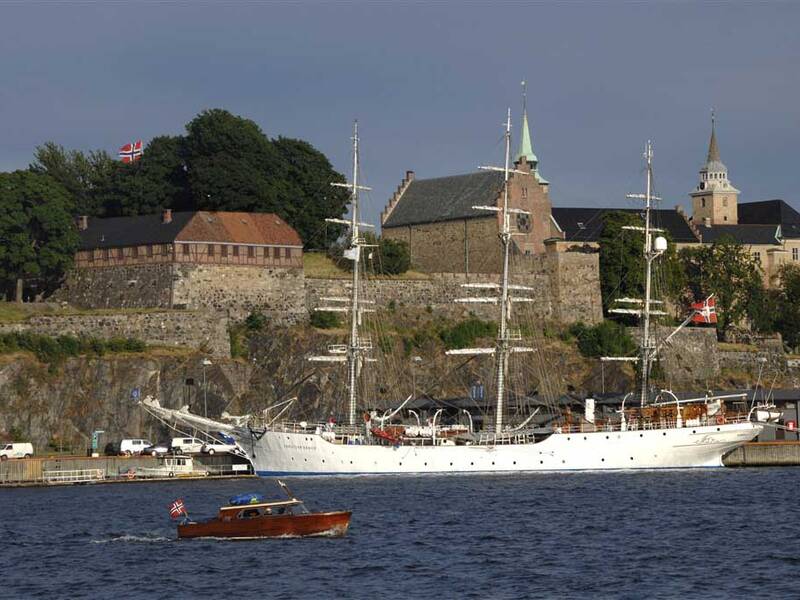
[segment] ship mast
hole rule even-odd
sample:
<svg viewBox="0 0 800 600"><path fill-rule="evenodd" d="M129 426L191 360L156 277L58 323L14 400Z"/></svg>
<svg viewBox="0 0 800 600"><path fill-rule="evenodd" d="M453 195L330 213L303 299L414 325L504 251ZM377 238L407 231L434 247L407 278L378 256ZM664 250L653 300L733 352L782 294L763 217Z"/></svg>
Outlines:
<svg viewBox="0 0 800 600"><path fill-rule="evenodd" d="M348 372L348 425L356 425L357 395L357 381L363 363L365 359L364 354L371 349L371 343L360 335L361 315L369 309L362 308L363 301L360 297L360 265L362 258L362 248L368 247L360 233L361 228L374 226L359 221L359 191L363 190L367 191L372 188L359 185L359 147L358 122L355 120L353 134L353 164L352 183L331 183L335 187L342 187L351 190L351 219L347 220L332 218L326 219L327 222L348 225L350 230L349 247L343 253L344 258L352 261L352 288L350 298L330 297L321 299L335 303L344 303L341 305L316 307L315 311L332 312L348 312L350 317L350 333L347 345L332 345L328 347L329 355L309 357L311 361L328 362L347 362ZM350 306L345 306L348 301Z"/></svg>
<svg viewBox="0 0 800 600"><path fill-rule="evenodd" d="M629 309L617 308L609 310L614 313L638 315L642 322L642 326L639 361L641 365L640 405L644 406L647 402L651 364L655 356L656 346L654 337L650 335L650 321L652 315L664 315L665 311L652 309L652 304L661 304L661 301L651 299L652 291L652 262L666 250L666 240L662 237L653 238L653 233L664 231L651 225L651 211L653 202L661 199L653 194L652 187L652 162L653 154L651 141L647 141L644 156L646 163L646 190L644 194L626 194L627 198L645 201L644 227L634 226L623 226L622 229L640 231L644 233L643 255L645 266L645 282L644 299L632 299L626 298L618 299L617 302L623 302L641 304L641 309Z"/></svg>
<svg viewBox="0 0 800 600"><path fill-rule="evenodd" d="M495 433L501 433L503 429L506 400L506 381L508 373L508 358L511 353L534 352L535 348L510 345L512 341L522 339L519 331L513 332L509 329L512 304L516 302L532 302L532 298L512 297L509 290L519 290L534 291L534 288L509 284L509 262L513 232L511 231L510 214L520 214L531 215L528 211L509 207L509 181L512 174L530 176L531 173L510 168L511 118L511 112L509 108L505 125L505 161L503 167L479 167L484 170L503 172L502 207L492 206L472 206L473 209L500 213L502 223L499 234L503 250L503 270L500 284L485 283L463 284L464 288L494 289L500 292L500 297L472 297L459 299L455 302L469 302L498 303L500 308L498 337L494 348L468 348L448 351L447 354L494 354L496 358L496 379L497 389L495 423Z"/></svg>

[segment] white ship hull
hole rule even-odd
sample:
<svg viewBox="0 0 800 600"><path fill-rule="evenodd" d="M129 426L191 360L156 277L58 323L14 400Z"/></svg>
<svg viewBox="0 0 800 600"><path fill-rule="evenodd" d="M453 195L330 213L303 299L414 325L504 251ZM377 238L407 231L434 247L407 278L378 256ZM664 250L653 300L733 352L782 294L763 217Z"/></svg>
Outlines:
<svg viewBox="0 0 800 600"><path fill-rule="evenodd" d="M251 439L249 433L238 441L247 452L256 471L260 476L321 475L488 473L585 470L661 469L721 467L723 455L756 437L764 429L762 424L744 421L739 423L680 428L578 433L555 433L538 443L490 445L350 445L332 443L316 433L267 431L258 439Z"/></svg>

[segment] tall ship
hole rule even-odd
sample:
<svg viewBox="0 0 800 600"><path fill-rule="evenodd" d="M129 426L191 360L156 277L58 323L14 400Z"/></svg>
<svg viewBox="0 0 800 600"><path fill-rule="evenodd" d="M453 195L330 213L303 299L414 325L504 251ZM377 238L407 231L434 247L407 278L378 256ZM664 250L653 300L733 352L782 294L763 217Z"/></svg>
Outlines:
<svg viewBox="0 0 800 600"><path fill-rule="evenodd" d="M406 409L409 398L379 415L360 396L360 381L373 357L373 345L361 326L365 313L377 310L362 292L361 265L371 246L361 232L367 225L359 221L359 193L367 188L359 184L359 129L354 125L352 180L344 186L350 190L350 219L332 221L349 227L344 258L352 263L351 295L325 299L331 305L319 309L348 315L348 343L330 345L326 354L309 360L343 364L347 373L346 419L311 422L279 421L277 417L234 417L221 421L163 407L151 397L142 402L144 409L162 420L198 429L224 431L234 437L250 459L256 472L261 476L484 473L580 470L660 469L721 467L723 455L756 437L765 426L756 420L759 406L737 414L726 411L724 397L708 395L683 400L668 390L651 391L650 381L654 360L675 332L659 342L651 329L651 318L661 312L658 301L652 299L653 263L667 251L667 241L651 223L652 193L652 146L646 146L646 193L629 196L643 203L643 226L627 227L643 233L644 298L621 298L619 312L639 318L642 324L638 356L619 358L639 363L639 387L625 397L619 410L600 419L594 413L594 401L587 398L583 416L559 409L545 422L534 420L537 410L515 423L508 419L509 383L514 363L538 352L513 325L516 304L528 302L536 289L511 281L512 236L511 219L528 212L509 206L509 177L515 172L510 166L511 110L505 120L505 161L503 167L483 167L502 173L503 187L499 206L478 206L474 209L496 212L501 224L502 272L496 283L467 283L463 287L492 296L463 298L464 302L496 304L497 335L493 347L449 350L447 354L475 356L488 355L494 358L494 418L476 430L469 426L438 423L439 411L425 424L409 419L414 411ZM678 329L689 323L702 308L695 308Z"/></svg>

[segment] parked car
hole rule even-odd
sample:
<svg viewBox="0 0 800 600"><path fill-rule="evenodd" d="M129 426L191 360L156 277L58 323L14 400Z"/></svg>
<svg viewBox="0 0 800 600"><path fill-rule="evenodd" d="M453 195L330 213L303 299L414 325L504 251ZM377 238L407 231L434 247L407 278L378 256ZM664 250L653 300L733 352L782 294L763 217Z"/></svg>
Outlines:
<svg viewBox="0 0 800 600"><path fill-rule="evenodd" d="M232 437L222 432L217 432L213 435L214 439L203 444L201 451L207 454L212 455L216 453L224 453L243 454L241 449Z"/></svg>
<svg viewBox="0 0 800 600"><path fill-rule="evenodd" d="M33 456L33 447L31 443L24 443L17 442L13 443L0 444L0 460L5 461L11 458L29 458Z"/></svg>
<svg viewBox="0 0 800 600"><path fill-rule="evenodd" d="M159 456L163 456L169 453L170 449L167 447L166 443L156 443L158 444L151 445L143 449L141 452L142 455L150 455L154 457Z"/></svg>
<svg viewBox="0 0 800 600"><path fill-rule="evenodd" d="M144 449L153 445L150 441L143 439L123 439L120 443L119 451L120 455L126 455L128 456L141 454Z"/></svg>
<svg viewBox="0 0 800 600"><path fill-rule="evenodd" d="M197 453L201 452L205 442L199 438L191 437L177 437L171 439L171 448L173 452L184 453L184 454Z"/></svg>

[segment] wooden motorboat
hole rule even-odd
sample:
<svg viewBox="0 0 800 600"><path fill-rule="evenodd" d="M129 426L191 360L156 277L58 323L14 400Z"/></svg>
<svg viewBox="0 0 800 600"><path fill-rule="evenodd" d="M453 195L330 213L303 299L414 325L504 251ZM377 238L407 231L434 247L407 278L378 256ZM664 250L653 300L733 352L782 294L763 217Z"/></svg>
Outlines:
<svg viewBox="0 0 800 600"><path fill-rule="evenodd" d="M265 501L258 495L250 494L232 498L229 504L220 508L217 516L203 521L194 521L187 518L177 526L178 538L210 537L240 539L283 538L321 536L337 537L345 535L349 525L351 515L351 511L319 512L309 512L302 501L289 495L289 500ZM279 482L287 492L285 485Z"/></svg>

